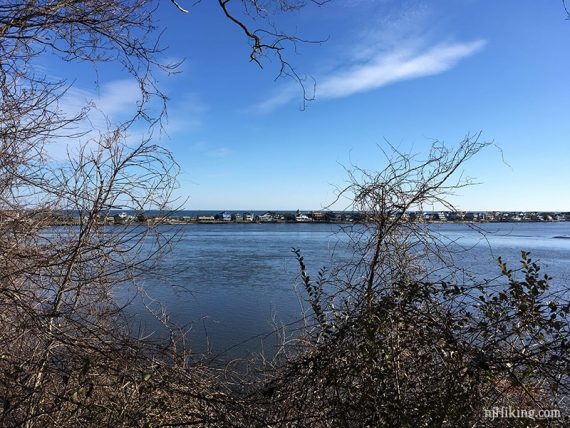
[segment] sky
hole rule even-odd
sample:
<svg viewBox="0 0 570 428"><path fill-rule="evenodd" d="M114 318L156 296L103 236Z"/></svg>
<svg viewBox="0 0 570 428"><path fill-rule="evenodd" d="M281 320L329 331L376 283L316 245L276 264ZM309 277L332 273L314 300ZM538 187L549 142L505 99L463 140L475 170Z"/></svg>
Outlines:
<svg viewBox="0 0 570 428"><path fill-rule="evenodd" d="M352 164L378 171L386 164L381 151L388 142L404 152L424 154L435 139L454 146L466 136L481 132L481 139L495 143L467 163L461 172L480 184L458 191L451 201L463 210L570 211L570 78L570 26L561 1L511 0L498 1L456 0L440 1L334 0L322 7L312 6L272 18L277 26L313 42L286 47L284 53L297 72L315 84L315 99L304 106L300 86L290 79L278 78L278 63L271 57L263 61L263 69L249 61L249 44L239 29L225 18L215 2L203 1L191 6L188 14L181 13L168 2L161 2L157 16L167 61L185 60L175 76L159 75L159 84L169 97L167 131L155 139L173 153L182 170L176 194L187 210L318 210L333 202L336 188L347 183L346 167ZM118 117L135 104L138 95L136 83L116 64L99 70L100 86L94 89L92 75L82 73L82 66L45 61L52 73L75 78L69 102L90 98L107 114Z"/></svg>

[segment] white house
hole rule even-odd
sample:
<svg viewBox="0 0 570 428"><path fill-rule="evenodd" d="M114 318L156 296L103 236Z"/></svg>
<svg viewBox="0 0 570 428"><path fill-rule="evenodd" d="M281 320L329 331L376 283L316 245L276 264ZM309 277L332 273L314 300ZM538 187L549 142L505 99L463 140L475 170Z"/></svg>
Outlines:
<svg viewBox="0 0 570 428"><path fill-rule="evenodd" d="M259 221L262 222L270 222L274 221L274 218L272 214L268 212L265 213L259 217Z"/></svg>
<svg viewBox="0 0 570 428"><path fill-rule="evenodd" d="M306 215L305 214L298 213L295 217L296 222L312 222L312 219Z"/></svg>

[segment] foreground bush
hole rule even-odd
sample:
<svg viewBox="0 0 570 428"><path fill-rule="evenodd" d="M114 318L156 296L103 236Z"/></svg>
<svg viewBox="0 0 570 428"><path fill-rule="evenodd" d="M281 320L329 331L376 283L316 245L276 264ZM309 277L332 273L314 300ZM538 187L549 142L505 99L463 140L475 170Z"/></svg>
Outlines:
<svg viewBox="0 0 570 428"><path fill-rule="evenodd" d="M293 420L303 426L530 426L560 426L568 413L569 378L569 347L568 301L562 307L548 297L548 278L539 275L537 266L523 252L521 280L502 265L506 281L494 287L489 284L470 288L444 283L398 282L375 301L372 309L353 307L350 311L321 309L328 320L322 324L317 322L310 340L312 348L269 375L271 379L256 397L264 404L266 423L279 426ZM541 420L491 417L495 408L538 411L555 409L562 416ZM307 281L307 289L311 289L314 283Z"/></svg>
<svg viewBox="0 0 570 428"><path fill-rule="evenodd" d="M470 183L452 178L470 157L487 145L469 136L453 152L437 143L423 160L393 150L387 154L387 166L378 172L355 169L349 173L351 181L340 193L351 201L350 210L366 213L366 223L347 229L352 247L352 259L328 270L320 269L315 280L311 278L300 251L293 250L300 266L300 275L312 313L312 325L305 334L297 356L270 373L267 383L256 396L262 405L269 425L286 425L288 421L304 426L557 426L568 420L570 358L569 289L564 283L551 290L548 276L541 274L539 266L526 251L521 253L521 266L513 270L499 258L496 278L478 283L453 265L453 247L426 225L410 219L409 212L437 203L455 209L448 201L450 192ZM506 413L510 409L534 412L554 410L553 418L500 418L496 411Z"/></svg>

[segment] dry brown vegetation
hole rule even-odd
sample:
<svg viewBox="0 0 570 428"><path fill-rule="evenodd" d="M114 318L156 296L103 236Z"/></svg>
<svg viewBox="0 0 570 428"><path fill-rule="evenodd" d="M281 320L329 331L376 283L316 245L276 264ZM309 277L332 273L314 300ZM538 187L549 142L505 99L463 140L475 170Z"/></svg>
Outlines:
<svg viewBox="0 0 570 428"><path fill-rule="evenodd" d="M172 242L150 225L106 227L96 220L116 205L142 210L169 208L178 169L169 152L151 142L152 133L160 127L166 100L152 75L158 69L175 71L157 60L160 51L152 15L159 2L147 0L58 0L50 1L8 1L0 4L0 373L1 426L382 426L445 426L528 425L528 420L488 420L483 409L506 405L567 410L568 387L568 289L550 291L549 281L525 252L520 271L513 272L501 261L495 281L466 284L455 274L440 240L424 225L407 221L406 212L436 203L446 203L449 192L469 182L452 181L466 161L487 145L474 136L467 137L455 151L436 144L426 159L417 159L395 151L388 152L387 167L379 173L350 168L350 182L338 195L351 201L351 210L367 212L369 223L347 230L352 239L353 261L310 277L299 250L295 252L312 314L307 320L307 328L286 344L278 359L254 367L250 372L212 367L204 356L190 354L183 336L161 312L156 315L170 330L170 339L156 344L135 336L113 294L117 288L135 284ZM65 61L116 62L138 83L142 94L137 109L126 121L103 129L84 128L90 105L72 115L59 108L70 83L47 76L34 66L35 58L51 53ZM273 52L281 62L281 72L303 82L282 55L284 46L301 40L283 34L250 27L231 6L240 4L248 15L262 20L273 11L303 7L304 1L218 1L228 20L239 27L252 46L251 59L257 62ZM82 146L70 152L67 162L54 162L49 156L49 145L82 138ZM79 213L79 225L48 228L47 213L66 210ZM145 122L147 131L135 142L128 132ZM433 279L433 265L447 270L445 278ZM558 419L531 422L551 426L564 423Z"/></svg>

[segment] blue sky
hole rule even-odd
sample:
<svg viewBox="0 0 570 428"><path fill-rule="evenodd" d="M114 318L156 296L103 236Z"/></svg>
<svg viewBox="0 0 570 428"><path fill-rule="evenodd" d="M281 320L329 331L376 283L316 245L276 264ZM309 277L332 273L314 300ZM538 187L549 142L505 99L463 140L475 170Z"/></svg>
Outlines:
<svg viewBox="0 0 570 428"><path fill-rule="evenodd" d="M442 1L334 0L324 7L310 7L274 18L280 26L307 39L327 41L319 44L306 44L286 53L298 72L316 79L315 99L302 110L302 93L292 80L276 79L278 63L268 58L263 70L249 61L249 47L239 29L224 19L214 2L202 1L182 15L166 2L158 9L159 25L165 29L163 41L168 59L186 59L179 74L171 77L160 76L160 85L170 97L168 131L159 141L171 150L182 168L178 193L188 209L319 209L334 199L334 185L342 185L347 180L343 165L353 164L379 170L384 164L379 148L387 140L403 151L424 152L435 138L452 145L469 133L482 132L482 139L492 141L502 150L490 148L465 165L465 173L482 184L461 191L452 201L465 210L570 210L570 109L570 25L560 1L511 0L499 1L454 0ZM101 86L95 91L90 75L78 74L78 70L47 63L58 74L79 75L72 95L79 98L92 96L98 106L113 117L134 104L138 88L117 66L100 69Z"/></svg>

